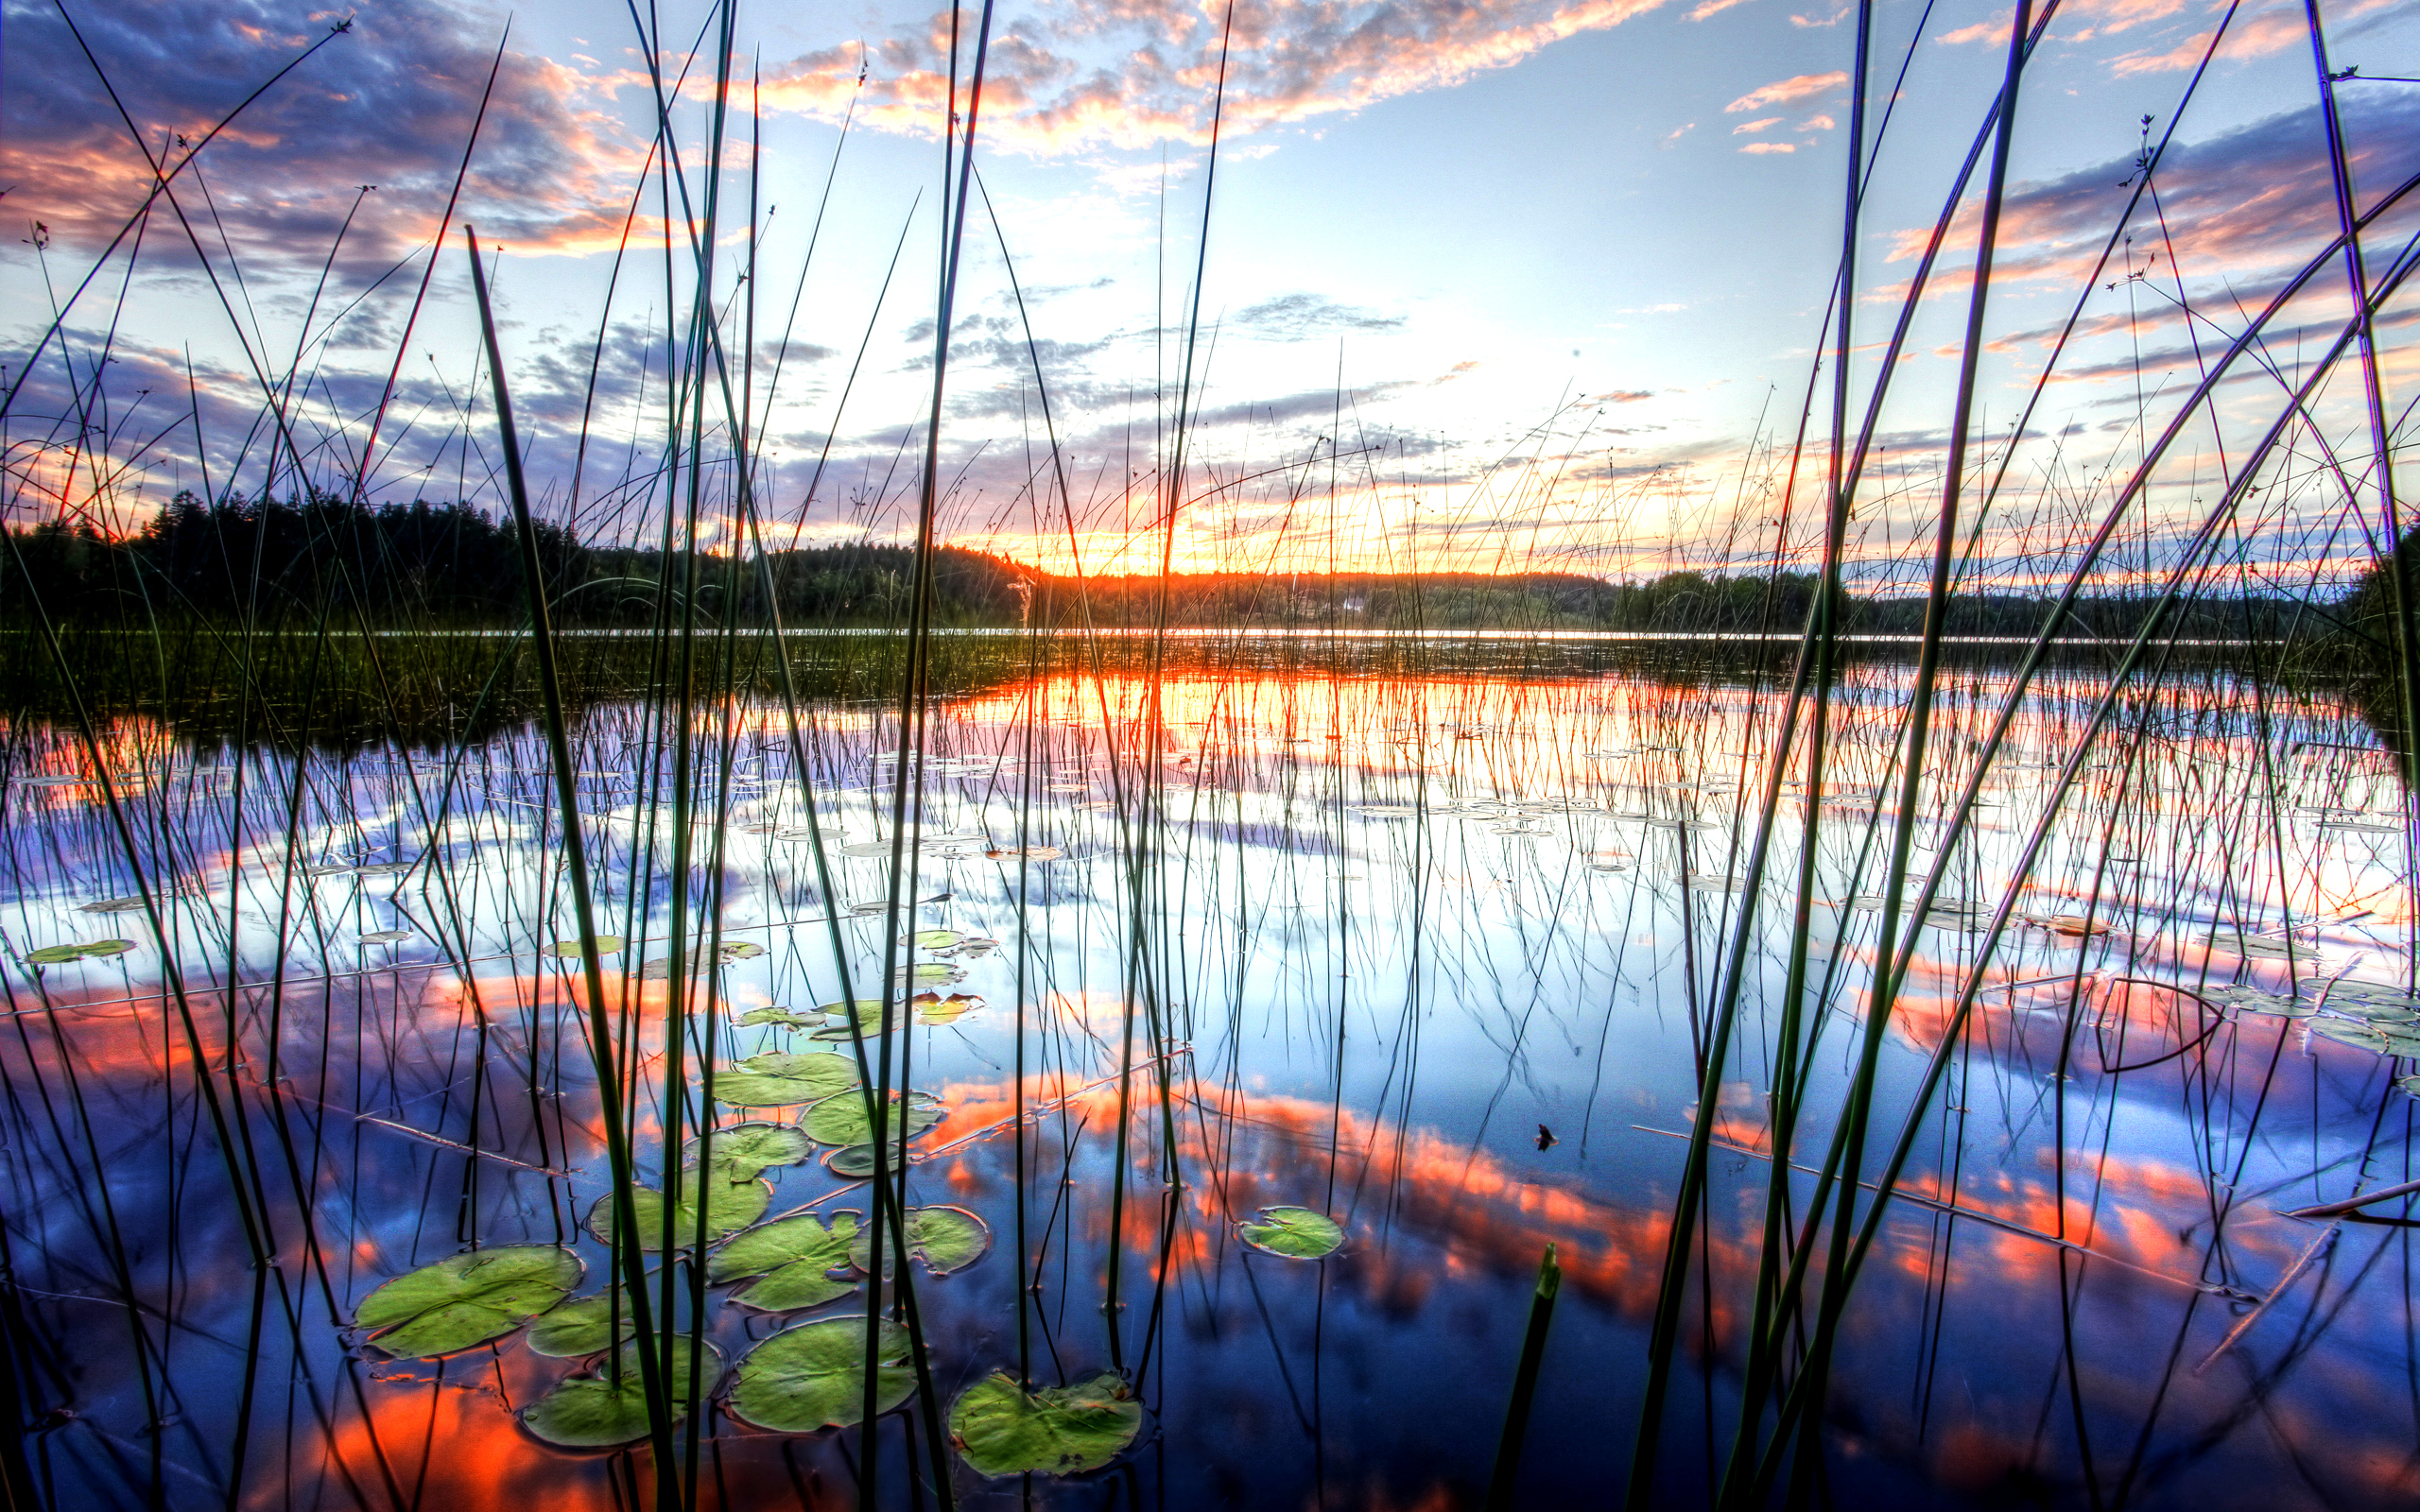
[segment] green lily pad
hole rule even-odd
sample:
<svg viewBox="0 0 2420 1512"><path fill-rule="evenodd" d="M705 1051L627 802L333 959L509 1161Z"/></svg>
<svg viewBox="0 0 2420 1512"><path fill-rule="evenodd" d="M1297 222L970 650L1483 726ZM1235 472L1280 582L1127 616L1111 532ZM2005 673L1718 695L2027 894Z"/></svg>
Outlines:
<svg viewBox="0 0 2420 1512"><path fill-rule="evenodd" d="M760 1179L731 1183L711 1178L684 1182L684 1194L675 1209L675 1247L686 1247L698 1232L700 1191L703 1188L708 1244L744 1228L759 1219L771 1200L769 1187ZM663 1239L664 1195L654 1189L639 1188L632 1194L642 1250L657 1251ZM609 1193L591 1207L588 1221L591 1231L610 1244L614 1236L614 1215L613 1194Z"/></svg>
<svg viewBox="0 0 2420 1512"><path fill-rule="evenodd" d="M741 1359L727 1401L735 1417L752 1425L775 1431L804 1433L829 1427L846 1427L861 1421L865 1392L866 1319L852 1315L815 1321L771 1335ZM915 1389L914 1372L903 1364L911 1350L906 1328L886 1318L881 1320L877 1336L876 1405L884 1413L904 1404Z"/></svg>
<svg viewBox="0 0 2420 1512"><path fill-rule="evenodd" d="M532 1353L550 1358L577 1358L603 1352L609 1346L609 1331L613 1328L611 1297L603 1293L566 1300L533 1320L525 1342ZM633 1332L628 1297L621 1299L618 1332L626 1338Z"/></svg>
<svg viewBox="0 0 2420 1512"><path fill-rule="evenodd" d="M963 980L967 974L965 969L949 963L937 961L921 963L900 969L897 974L900 980L920 985L949 985Z"/></svg>
<svg viewBox="0 0 2420 1512"><path fill-rule="evenodd" d="M577 958L582 954L581 942L576 938L553 941L543 948L545 954L560 957ZM605 935L596 936L596 943L599 955L620 951L626 942L619 936Z"/></svg>
<svg viewBox="0 0 2420 1512"><path fill-rule="evenodd" d="M1237 1230L1246 1244L1258 1250L1282 1257L1315 1260L1323 1258L1340 1246L1344 1236L1339 1224L1324 1214L1299 1206L1282 1205L1261 1209L1256 1222L1239 1222Z"/></svg>
<svg viewBox="0 0 2420 1512"><path fill-rule="evenodd" d="M803 1017L789 1008L779 1006L761 1006L743 1013L735 1022L740 1026L774 1025L788 1029L806 1029L819 1026L820 1021Z"/></svg>
<svg viewBox="0 0 2420 1512"><path fill-rule="evenodd" d="M814 1153L814 1142L793 1125L765 1122L738 1124L713 1133L710 1175L730 1182L743 1182L772 1167L798 1164ZM696 1165L701 1141L694 1138L683 1147L683 1164Z"/></svg>
<svg viewBox="0 0 2420 1512"><path fill-rule="evenodd" d="M357 936L357 944L372 945L398 943L413 938L412 931L405 930L391 930L367 933Z"/></svg>
<svg viewBox="0 0 2420 1512"><path fill-rule="evenodd" d="M856 1290L856 1280L836 1280L828 1273L850 1264L849 1248L858 1230L856 1211L835 1211L828 1227L812 1213L800 1214L737 1234L708 1256L708 1280L717 1284L753 1276L759 1278L734 1299L746 1306L767 1312L785 1312L815 1307Z"/></svg>
<svg viewBox="0 0 2420 1512"><path fill-rule="evenodd" d="M874 1149L871 1143L846 1146L832 1150L824 1157L824 1166L834 1175L853 1179L867 1179L874 1173Z"/></svg>
<svg viewBox="0 0 2420 1512"><path fill-rule="evenodd" d="M826 1145L849 1145L872 1143L873 1137L862 1088L824 1098L807 1110L800 1125L816 1143ZM947 1108L911 1093L905 1101L905 1113L894 1112L893 1117L904 1117L907 1127L906 1138L913 1139L936 1125L947 1116ZM894 1142L899 1137L895 1124L886 1130L886 1136ZM893 1093L894 1109L900 1107L901 1099Z"/></svg>
<svg viewBox="0 0 2420 1512"><path fill-rule="evenodd" d="M2310 1026L2313 1033L2350 1045L2374 1052L2384 1052L2388 1046L2388 1036L2369 1025L2343 1020L2313 1020Z"/></svg>
<svg viewBox="0 0 2420 1512"><path fill-rule="evenodd" d="M503 1336L558 1303L584 1276L584 1263L570 1250L551 1246L514 1246L451 1256L392 1279L370 1294L354 1312L354 1326L373 1332L370 1342L397 1358L427 1358L451 1353Z"/></svg>
<svg viewBox="0 0 2420 1512"><path fill-rule="evenodd" d="M1066 1476L1085 1473L1107 1465L1132 1443L1142 1425L1142 1408L1117 1375L1109 1371L1069 1386L1027 1393L1006 1374L997 1372L963 1391L952 1408L948 1423L951 1439L969 1468L991 1479L1033 1472Z"/></svg>
<svg viewBox="0 0 2420 1512"><path fill-rule="evenodd" d="M715 1090L717 1101L735 1106L775 1107L820 1101L859 1085L858 1070L853 1057L823 1052L802 1054L769 1052L717 1069Z"/></svg>
<svg viewBox="0 0 2420 1512"><path fill-rule="evenodd" d="M601 1373L574 1376L561 1383L521 1411L522 1426L539 1439L563 1448L608 1448L634 1442L648 1435L649 1426L637 1340L622 1346L618 1382ZM692 1400L688 1388L689 1353L677 1342L674 1349L673 1417L683 1417ZM721 1350L712 1343L704 1343L697 1365L700 1392L712 1390L726 1367Z"/></svg>
<svg viewBox="0 0 2420 1512"><path fill-rule="evenodd" d="M722 960L731 961L749 959L766 954L766 947L752 942L735 941L723 943L717 948Z"/></svg>
<svg viewBox="0 0 2420 1512"><path fill-rule="evenodd" d="M993 1237L989 1227L977 1214L951 1205L908 1209L906 1215L906 1246L909 1255L923 1263L934 1275L946 1275L969 1266L988 1252ZM851 1246L849 1260L861 1270L872 1272L871 1229L860 1228ZM883 1273L889 1276L890 1257L886 1240Z"/></svg>
<svg viewBox="0 0 2420 1512"><path fill-rule="evenodd" d="M107 939L99 941L46 947L28 952L26 958L29 963L42 966L65 964L81 959L105 958L122 954L134 948L134 942L127 939Z"/></svg>
<svg viewBox="0 0 2420 1512"><path fill-rule="evenodd" d="M95 914L107 914L140 911L145 907L146 899L138 895L101 900L80 905L78 911Z"/></svg>
<svg viewBox="0 0 2420 1512"><path fill-rule="evenodd" d="M912 937L916 946L929 950L944 949L957 944L963 937L959 932L945 929L934 929L917 932Z"/></svg>

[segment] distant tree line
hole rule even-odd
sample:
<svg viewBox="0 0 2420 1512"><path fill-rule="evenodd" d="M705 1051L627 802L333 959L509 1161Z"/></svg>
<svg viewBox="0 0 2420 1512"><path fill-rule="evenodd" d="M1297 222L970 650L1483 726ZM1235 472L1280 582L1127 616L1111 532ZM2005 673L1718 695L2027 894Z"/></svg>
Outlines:
<svg viewBox="0 0 2420 1512"><path fill-rule="evenodd" d="M0 616L19 622L30 611L27 574L54 621L92 625L148 616L252 619L289 626L325 611L387 626L501 626L526 619L525 571L515 527L464 502L364 505L316 492L298 500L232 497L212 504L183 491L133 536L112 540L88 527L47 524L10 532L26 572L0 571ZM1080 578L1054 576L994 555L943 546L932 560L934 622L946 627L1230 627L1415 629L1584 629L1707 635L1797 634L1814 606L1820 579L1808 573L1723 575L1679 570L1641 583L1615 583L1579 574L1207 574ZM583 545L565 527L533 526L554 618L570 626L641 626L693 611L700 625L769 623L773 604L787 626L903 626L916 589L912 549L864 542L779 551L749 558ZM2339 605L2312 607L2284 598L2231 597L2172 606L2162 634L2217 641L2329 633L2311 617L2376 641L2385 600L2383 574L2376 574ZM2051 601L2017 593L1957 595L1944 629L1950 635L2031 637L2040 632ZM1914 635L1924 628L1925 600L1841 593L1833 612L1845 634ZM2157 604L2148 596L2080 600L2059 627L2062 638L2131 638Z"/></svg>

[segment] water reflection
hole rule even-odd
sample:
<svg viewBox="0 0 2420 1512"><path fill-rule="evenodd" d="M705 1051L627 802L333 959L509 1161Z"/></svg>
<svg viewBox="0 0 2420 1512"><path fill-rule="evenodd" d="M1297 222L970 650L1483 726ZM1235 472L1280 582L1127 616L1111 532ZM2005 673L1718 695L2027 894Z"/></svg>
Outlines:
<svg viewBox="0 0 2420 1512"><path fill-rule="evenodd" d="M1539 1252L1553 1242L1566 1275L1525 1469L1525 1496L1599 1501L1626 1458L1720 962L1747 917L1750 1011L1713 1119L1715 1177L1691 1295L1672 1494L1702 1497L1731 1432L1772 1163L1770 1038L1784 988L1806 789L1786 789L1775 860L1754 896L1742 879L1772 711L1744 683L1269 675L1055 677L959 700L939 713L923 760L911 926L1004 943L931 961L982 1005L906 1036L910 1081L949 1107L910 1177L911 1201L964 1204L998 1237L984 1262L919 1288L942 1397L1019 1357L1046 1383L1123 1364L1151 1416L1143 1445L1094 1482L1033 1488L1049 1504L1450 1506L1485 1482ZM380 1280L473 1244L566 1243L606 1271L579 1219L602 1191L601 1128L575 961L545 949L573 933L542 746L525 730L450 754L179 751L166 730L129 722L103 753L161 911L86 912L136 884L83 750L56 731L26 734L8 782L5 936L13 956L114 934L135 951L14 972L8 1004L9 1326L36 1428L27 1453L59 1504L631 1505L648 1499L647 1452L569 1455L540 1446L512 1414L573 1368L510 1339L440 1362L389 1362L340 1330ZM2420 1495L2407 1228L2348 1223L2297 1273L2321 1228L2277 1211L2409 1178L2397 1058L2342 1034L2401 1035L2411 911L2391 789L2342 713L2313 706L2281 734L2217 676L2162 687L2054 815L2047 799L2098 691L2082 675L2045 687L1954 847L1945 819L1995 696L1982 672L1959 698L1911 843L1945 885L1919 928L1877 1093L1896 1119L1935 1052L1951 1066L1848 1319L1826 1423L1831 1493L1861 1502L2211 1504L2393 1505ZM596 863L611 1016L630 1068L642 1181L662 1182L670 1005L695 1015L684 1063L830 1047L747 1011L829 1004L883 972L894 731L880 708L820 706L804 734L812 809L774 712L739 704L704 712L683 876L652 713L598 710L580 730L584 828ZM1820 1082L1845 1077L1876 952L1901 675L1871 666L1846 685L1810 856ZM709 1411L699 1493L709 1505L854 1504L856 1437L764 1435ZM1346 1246L1322 1263L1250 1253L1233 1226L1272 1203L1335 1214ZM775 1211L865 1205L863 1193L812 1162L772 1170ZM221 1093L240 1182L276 1263L255 1267L196 1071ZM1784 1178L1803 1208L1836 1100L1811 1094ZM734 1358L787 1321L722 1305L715 1290L704 1325ZM901 1505L921 1424L900 1416L880 1435ZM676 892L695 921L689 981L664 980ZM1023 1497L960 1472L961 1501ZM2041 858L2019 885L2010 868L2038 828Z"/></svg>

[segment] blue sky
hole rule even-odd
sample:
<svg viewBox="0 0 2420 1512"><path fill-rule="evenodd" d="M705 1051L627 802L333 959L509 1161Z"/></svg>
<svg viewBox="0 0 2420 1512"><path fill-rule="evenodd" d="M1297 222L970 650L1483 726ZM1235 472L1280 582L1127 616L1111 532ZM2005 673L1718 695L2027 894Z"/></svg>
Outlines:
<svg viewBox="0 0 2420 1512"><path fill-rule="evenodd" d="M1820 403L1788 516L1781 490L1839 249L1854 16L1789 0L1492 0L1477 3L1239 4L1207 237L1195 449L1179 518L1181 566L1556 568L1620 575L1810 550L1826 420ZM178 195L194 235L161 210L104 261L10 408L11 518L136 519L180 487L258 489L268 458L262 392L306 352L290 408L310 472L347 474L387 376L505 16L500 9L373 1L208 148ZM1000 7L977 157L1038 339L1087 568L1136 571L1156 563L1153 420L1171 408L1202 224L1207 125L1224 8L1168 0ZM737 74L764 78L758 351L770 356L850 103L856 106L766 436L771 518L807 541L896 534L905 524L928 388L941 150L932 136L947 16L921 7L740 8ZM2136 218L2133 262L2103 276L2021 443L1979 559L2013 580L2048 569L2206 359L2336 229L2302 8L2241 5ZM663 500L600 490L660 448L665 317L693 296L645 218L613 301L596 404L583 404L615 244L654 125L636 34L623 7L553 3L518 9L461 209L503 252L496 273L510 367L540 480L563 508L583 407L592 429L579 520L589 534L636 530ZM2202 0L2066 0L2027 73L1979 398L1984 432L2015 417L2124 206L2146 114L2163 134L2223 7ZM7 0L0 179L16 231L0 258L9 378L145 195L147 170L85 57L49 7ZM1861 216L1858 392L2005 62L2008 9L1882 5L1873 40L1876 108L1907 63ZM950 539L1064 567L1067 521L1053 486L1030 487L1042 429L1031 368L990 219L971 221L942 446ZM154 145L200 131L346 13L242 0L70 6L107 78ZM1877 578L1916 559L1942 455L1973 243L1971 214L1954 230L1886 405L1851 544ZM448 248L413 332L372 478L378 497L495 495L491 421L464 409L477 348L459 249ZM2242 554L2256 576L2336 572L2360 559L2368 436L2353 369L2327 385ZM2174 455L2139 524L2146 567L2283 400L2279 377L2251 371ZM2411 84L2338 85L2358 194L2377 195L2420 169ZM2420 75L2420 3L2325 6L2331 67ZM2274 323L2275 375L2343 318L2341 276ZM2394 304L2378 332L2389 406L2414 376ZM678 70L708 10L663 9L666 65ZM2383 215L2370 239L2380 269L2420 223L2409 208ZM673 121L693 166L705 133L694 83ZM731 237L713 296L733 299L741 243ZM874 299L904 227L906 250L880 313ZM861 340L868 353L844 412L836 400Z"/></svg>

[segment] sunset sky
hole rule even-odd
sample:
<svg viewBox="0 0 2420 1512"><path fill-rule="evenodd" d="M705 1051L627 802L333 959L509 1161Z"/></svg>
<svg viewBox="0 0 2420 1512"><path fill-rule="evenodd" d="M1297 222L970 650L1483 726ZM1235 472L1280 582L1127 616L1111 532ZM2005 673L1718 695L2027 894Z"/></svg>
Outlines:
<svg viewBox="0 0 2420 1512"><path fill-rule="evenodd" d="M1855 14L1776 0L1244 0L1236 7L1202 287L1197 422L1176 550L1181 567L1553 568L1617 576L1767 553L1839 250ZM269 450L263 398L302 356L294 424L315 475L348 477L387 376L508 15L489 6L365 0L356 12L243 0L78 0L66 8L99 70L47 1L6 0L4 343L12 386L56 310L99 263L8 414L13 522L85 512L122 527L183 488L259 489ZM1217 0L1015 0L997 9L976 156L1036 334L1088 571L1155 568L1154 416L1172 412L1197 257L1223 8ZM719 302L743 266L748 79L761 77L760 387L770 372L845 113L854 109L766 438L772 523L817 541L908 528L929 389L948 15L917 5L741 6ZM477 349L458 219L494 246L508 363L538 483L562 511L616 243L655 129L643 49L624 7L546 0L512 11L503 70L372 469L374 496L500 499L487 404L461 424ZM2077 528L2198 369L2337 229L2302 7L2245 0L2114 264L2032 421L1985 555L2009 574ZM2205 0L2066 0L2027 74L1978 407L1982 433L2005 438L2127 200L2144 131L2165 133L2225 6ZM1874 98L1897 96L1863 216L1858 390L2006 63L2008 9L1892 0L1876 12ZM947 538L1064 568L1068 552L1022 326L980 197L970 220L942 449ZM631 532L663 507L611 486L657 465L667 308L686 315L686 267L669 287L651 188L611 306L578 523L590 537ZM1923 305L1880 433L1854 538L1877 573L1906 556L1941 457L1975 235L1967 216ZM2270 329L2271 374L2241 378L2153 511L2190 507L2244 425L2275 412L2302 348L2329 338L2346 308L2341 275ZM2362 203L2420 169L2420 86L2360 78L2337 88ZM2360 556L2342 502L2281 487L2246 558L2273 574ZM2420 76L2420 3L2358 0L2324 7L2332 68ZM237 118L132 236L101 256L142 202L149 173L101 77L154 150L176 151L349 13L354 21ZM713 42L702 5L663 8L664 66L692 71L672 122L699 189ZM2360 472L2368 448L2350 369L2312 427ZM1826 419L1820 394L1789 537L1811 541ZM2405 300L2380 325L2391 415L2413 377ZM2410 206L2379 218L2370 260L2383 269L2420 224ZM835 406L861 340L868 352L844 413Z"/></svg>

